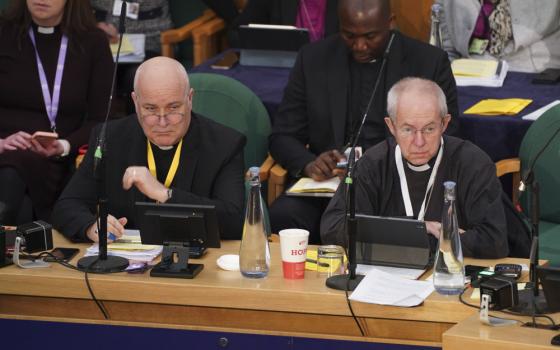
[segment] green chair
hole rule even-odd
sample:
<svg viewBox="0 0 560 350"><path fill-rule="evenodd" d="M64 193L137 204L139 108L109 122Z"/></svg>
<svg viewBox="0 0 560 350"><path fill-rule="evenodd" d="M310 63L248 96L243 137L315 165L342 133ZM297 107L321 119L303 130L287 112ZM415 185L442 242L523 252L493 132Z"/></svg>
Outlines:
<svg viewBox="0 0 560 350"><path fill-rule="evenodd" d="M540 188L540 206L539 239L540 258L548 260L553 265L560 267L560 136L558 132L554 138L539 157L534 166L534 174ZM560 104L549 110L531 125L523 139L520 148L520 158L503 160L497 163L498 177L504 173L522 170L521 174L528 169L539 152L560 127ZM521 195L520 202L525 211L528 207L528 196L526 192ZM509 172L500 170L509 167Z"/></svg>
<svg viewBox="0 0 560 350"><path fill-rule="evenodd" d="M217 74L203 73L195 73L190 75L190 85L194 89L193 106L193 111L241 132L247 137L247 143L245 147L245 171L251 166L261 166L268 153L268 139L271 129L270 121L267 111L258 97L247 87L233 78ZM261 180L266 180L261 175Z"/></svg>
<svg viewBox="0 0 560 350"><path fill-rule="evenodd" d="M165 31L161 33L162 55L165 56L175 58L181 62L185 67L189 68L200 63L196 58L195 42L193 40L193 30L216 17L213 11L209 10L205 4L200 0L169 0L171 18L176 28Z"/></svg>

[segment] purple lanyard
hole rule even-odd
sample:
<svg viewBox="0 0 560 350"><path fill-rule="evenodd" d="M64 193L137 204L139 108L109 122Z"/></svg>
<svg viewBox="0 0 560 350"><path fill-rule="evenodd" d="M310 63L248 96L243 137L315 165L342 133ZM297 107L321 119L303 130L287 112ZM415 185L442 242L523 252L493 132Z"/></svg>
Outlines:
<svg viewBox="0 0 560 350"><path fill-rule="evenodd" d="M56 128L56 120L60 98L60 89L67 51L68 39L66 35L62 36L58 57L58 59L52 98L50 93L46 76L42 63L37 50L35 36L32 28L29 28L29 35L33 44L35 51L37 64L46 111L51 125L51 128L54 132Z"/></svg>

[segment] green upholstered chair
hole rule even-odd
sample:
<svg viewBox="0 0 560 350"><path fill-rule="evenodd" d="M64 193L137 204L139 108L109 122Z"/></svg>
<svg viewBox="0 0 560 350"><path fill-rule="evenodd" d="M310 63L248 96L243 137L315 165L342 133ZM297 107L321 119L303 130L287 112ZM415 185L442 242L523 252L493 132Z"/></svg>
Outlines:
<svg viewBox="0 0 560 350"><path fill-rule="evenodd" d="M269 116L264 106L258 97L247 87L235 79L218 74L202 73L195 73L190 75L190 85L194 89L193 106L193 111L243 133L247 138L244 154L246 171L250 166L260 166L268 155L268 139L271 129Z"/></svg>
<svg viewBox="0 0 560 350"><path fill-rule="evenodd" d="M216 18L215 13L207 8L207 6L200 0L169 0L170 12L175 28L165 31L161 33L162 55L165 56L175 58L181 62L185 67L189 68L200 63L194 56L200 55L195 48L195 44L200 45L197 41L196 44L193 39L193 33L194 29L211 20Z"/></svg>
<svg viewBox="0 0 560 350"><path fill-rule="evenodd" d="M540 219L539 223L540 253L540 258L549 260L552 265L560 266L560 136L558 132L554 138L537 160L534 167L534 174L540 188ZM545 113L530 126L521 143L519 159L511 159L503 160L497 163L498 174L521 170L521 174L530 167L537 154L560 127L560 104ZM527 202L527 196L526 192L521 195L520 202L526 211L528 207ZM510 168L509 171L503 172L504 168Z"/></svg>

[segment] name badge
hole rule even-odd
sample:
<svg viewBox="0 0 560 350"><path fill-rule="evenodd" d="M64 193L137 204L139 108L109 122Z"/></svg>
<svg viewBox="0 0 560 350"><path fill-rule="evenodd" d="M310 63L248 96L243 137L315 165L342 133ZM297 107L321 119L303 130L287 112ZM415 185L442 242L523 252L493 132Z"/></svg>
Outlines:
<svg viewBox="0 0 560 350"><path fill-rule="evenodd" d="M127 7L126 13L126 17L131 19L136 20L138 19L139 9L140 6L139 3L134 3L128 2ZM122 1L120 0L115 0L113 8L113 15L116 16L120 16L121 9L122 5Z"/></svg>

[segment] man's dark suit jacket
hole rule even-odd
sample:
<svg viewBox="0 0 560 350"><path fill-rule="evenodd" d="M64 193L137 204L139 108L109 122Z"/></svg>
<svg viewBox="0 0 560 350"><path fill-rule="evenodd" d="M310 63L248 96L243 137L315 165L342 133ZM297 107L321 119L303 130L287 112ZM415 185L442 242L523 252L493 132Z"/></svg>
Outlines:
<svg viewBox="0 0 560 350"><path fill-rule="evenodd" d="M193 113L189 128L183 139L179 168L171 185L173 195L168 203L215 205L222 239L237 239L241 238L244 204L244 168L243 151L246 141L245 137L236 131ZM122 179L127 166L147 166L147 139L135 115L110 122L107 127L105 162L106 193L109 201L107 212L117 218L124 217L128 218L127 228L135 228L138 221L136 217L134 203L138 201L152 201L133 186L128 192L122 188ZM86 240L85 230L95 221L95 210L97 194L97 184L93 175L93 156L99 127L92 133L89 144L89 148L82 164L75 174L57 202L52 215L52 223L54 227L68 237L77 240Z"/></svg>
<svg viewBox="0 0 560 350"><path fill-rule="evenodd" d="M334 149L341 149L344 144L348 98L350 86L350 75L349 62L353 57L338 34L302 48L292 69L287 87L275 118L269 145L271 155L294 176L298 175L308 163L314 160L320 153ZM385 88L376 93L375 104L381 103L386 111L386 97L390 87L403 78L410 76L426 78L435 81L442 89L446 95L449 112L453 118L447 133L453 135L458 135L458 110L456 85L451 70L447 54L442 50L395 32L395 37L388 56L386 65L385 83L379 85ZM383 118L387 115L385 111L384 115L369 115L367 119ZM389 135L388 129L384 134Z"/></svg>

